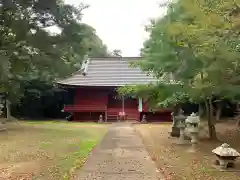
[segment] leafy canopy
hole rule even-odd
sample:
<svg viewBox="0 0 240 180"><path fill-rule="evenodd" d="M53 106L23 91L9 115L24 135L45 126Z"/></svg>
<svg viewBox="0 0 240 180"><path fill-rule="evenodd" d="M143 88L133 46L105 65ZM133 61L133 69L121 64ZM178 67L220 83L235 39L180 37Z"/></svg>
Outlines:
<svg viewBox="0 0 240 180"><path fill-rule="evenodd" d="M131 86L120 88L119 92L123 94L133 93L140 94L144 91L146 99L151 101L154 106L162 105L167 106L191 100L197 102L216 96L231 98L236 98L239 94L239 63L240 57L239 44L240 30L239 26L240 8L240 2L234 0L226 1L222 0L210 1L201 0L197 1L189 0L180 0L170 5L167 14L163 18L159 18L150 25L147 29L150 33L150 38L144 44L142 51L143 61L134 65L140 66L142 70L155 76L159 81L158 83L146 86ZM175 81L163 80L163 76L172 78Z"/></svg>
<svg viewBox="0 0 240 180"><path fill-rule="evenodd" d="M30 0L8 0L0 2L0 92L4 92L15 98L20 95L22 90L21 85L23 83L35 80L43 81L51 83L58 78L65 77L80 67L81 60L88 50L91 47L94 55L102 55L107 54L107 48L102 42L96 34L93 28L85 24L81 23L82 12L87 6L81 3L78 8L67 4L60 0L40 0L36 1ZM52 29L56 29L58 33L52 31Z"/></svg>

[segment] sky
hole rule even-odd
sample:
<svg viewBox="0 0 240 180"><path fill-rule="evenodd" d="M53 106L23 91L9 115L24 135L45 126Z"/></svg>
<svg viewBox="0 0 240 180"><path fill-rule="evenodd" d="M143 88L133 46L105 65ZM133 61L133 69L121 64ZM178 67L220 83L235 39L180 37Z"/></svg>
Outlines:
<svg viewBox="0 0 240 180"><path fill-rule="evenodd" d="M162 3L163 0L65 0L65 2L70 4L77 5L82 2L91 6L83 12L83 22L90 25L96 29L97 34L107 46L110 51L114 49L118 49L122 51L122 56L139 56L143 43L148 37L148 34L144 30L144 25L148 24L150 19L162 16L164 13L164 9L159 8L159 3Z"/></svg>

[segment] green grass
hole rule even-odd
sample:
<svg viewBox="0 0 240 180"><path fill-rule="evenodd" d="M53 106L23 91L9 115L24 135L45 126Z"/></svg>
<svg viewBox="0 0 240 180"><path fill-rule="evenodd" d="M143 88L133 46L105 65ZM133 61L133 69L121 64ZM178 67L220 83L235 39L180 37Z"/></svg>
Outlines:
<svg viewBox="0 0 240 180"><path fill-rule="evenodd" d="M85 123L78 122L74 122L63 120L33 120L35 121L27 120L21 120L18 122L23 122L25 124L42 124L40 125L48 124L68 124L75 125L77 124L82 126L91 125L96 125L96 123L94 122L83 122Z"/></svg>
<svg viewBox="0 0 240 180"><path fill-rule="evenodd" d="M1 148L0 149L0 177L7 179L11 178L16 179L23 177L26 179L50 179L54 180L69 179L73 172L82 166L91 150L102 138L107 131L108 125L101 125L93 123L77 123L48 121L35 121L33 122L30 121L26 122L20 122L20 124L9 124L8 131L1 132L0 141Z"/></svg>

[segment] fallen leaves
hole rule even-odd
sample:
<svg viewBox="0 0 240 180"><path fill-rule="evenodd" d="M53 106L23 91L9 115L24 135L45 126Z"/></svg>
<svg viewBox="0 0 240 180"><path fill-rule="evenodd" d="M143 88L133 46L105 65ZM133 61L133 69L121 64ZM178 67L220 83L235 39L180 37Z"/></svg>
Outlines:
<svg viewBox="0 0 240 180"><path fill-rule="evenodd" d="M13 180L31 180L35 178L57 180L62 179L65 173L74 170L73 165L74 167L77 159L79 164L85 161L84 155L90 150L88 144L80 149L84 151L84 154L78 152L80 147L79 143L91 141L90 145L98 141L96 140L103 136L106 131L106 126L102 125L99 128L97 124L91 127L89 123L85 125L84 124L80 125L73 123L28 123L22 122L19 124L15 124L8 127L8 132L6 133L1 132L0 141L0 179ZM74 155L78 153L78 156Z"/></svg>
<svg viewBox="0 0 240 180"><path fill-rule="evenodd" d="M146 147L151 157L156 163L160 171L164 176L166 180L207 180L240 180L240 173L222 173L212 167L213 161L215 157L211 152L213 148L214 148L222 142L228 142L235 148L240 152L240 143L239 141L240 135L233 124L225 123L217 124L218 136L221 141L215 142L210 141L206 140L201 141L198 145L198 152L195 154L191 154L187 153L188 146L180 146L173 143L174 139L169 139L169 130L171 125L152 124L140 125L135 125L136 130L138 131L141 136Z"/></svg>

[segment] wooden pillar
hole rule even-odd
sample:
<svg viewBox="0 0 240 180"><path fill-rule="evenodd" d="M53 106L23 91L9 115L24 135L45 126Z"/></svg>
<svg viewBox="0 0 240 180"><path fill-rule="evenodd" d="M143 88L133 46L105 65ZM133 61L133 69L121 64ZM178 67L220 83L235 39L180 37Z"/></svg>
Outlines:
<svg viewBox="0 0 240 180"><path fill-rule="evenodd" d="M143 105L142 98L138 98L138 111L141 112L143 111Z"/></svg>
<svg viewBox="0 0 240 180"><path fill-rule="evenodd" d="M122 114L124 115L123 118L125 121L125 114L124 116L125 112L125 98L126 97L122 96Z"/></svg>
<svg viewBox="0 0 240 180"><path fill-rule="evenodd" d="M126 111L125 110L125 100L123 95L122 97L122 112Z"/></svg>
<svg viewBox="0 0 240 180"><path fill-rule="evenodd" d="M107 104L105 107L105 121L106 123L108 119L107 118L108 114L107 109Z"/></svg>

